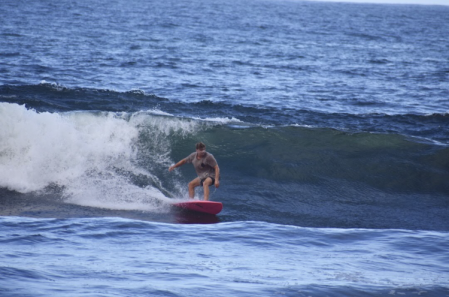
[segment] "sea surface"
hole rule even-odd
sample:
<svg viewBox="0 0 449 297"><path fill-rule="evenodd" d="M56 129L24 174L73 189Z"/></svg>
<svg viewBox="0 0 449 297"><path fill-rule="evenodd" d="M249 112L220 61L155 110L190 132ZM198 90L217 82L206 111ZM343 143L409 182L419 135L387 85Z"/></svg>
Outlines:
<svg viewBox="0 0 449 297"><path fill-rule="evenodd" d="M449 296L449 6L360 4L272 0L152 0L2 0L0 10L0 296ZM190 164L169 172L168 167L193 152L197 141L203 141L221 166L221 186L211 189L211 200L223 202L224 210L216 216L184 212L170 206L173 202L188 199L187 183L196 176Z"/></svg>

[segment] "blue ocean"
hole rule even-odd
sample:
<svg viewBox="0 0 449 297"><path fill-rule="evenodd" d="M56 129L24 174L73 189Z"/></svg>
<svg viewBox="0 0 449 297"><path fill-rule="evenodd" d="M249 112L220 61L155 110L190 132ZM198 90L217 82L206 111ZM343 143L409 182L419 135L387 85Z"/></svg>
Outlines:
<svg viewBox="0 0 449 297"><path fill-rule="evenodd" d="M333 3L292 0L59 0L2 0L0 10L0 296L296 296L449 296L449 6ZM198 141L203 141L219 163L221 174L220 188L211 188L211 200L223 202L223 211L216 216L176 210L171 203L188 199L187 183L196 176L191 164L169 172L167 168L193 152Z"/></svg>

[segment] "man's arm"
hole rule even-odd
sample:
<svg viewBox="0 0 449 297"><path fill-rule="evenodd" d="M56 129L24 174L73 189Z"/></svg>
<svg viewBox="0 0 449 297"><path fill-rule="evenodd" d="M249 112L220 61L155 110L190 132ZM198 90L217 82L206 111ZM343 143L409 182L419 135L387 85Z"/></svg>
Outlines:
<svg viewBox="0 0 449 297"><path fill-rule="evenodd" d="M218 188L220 184L220 170L218 165L216 165L215 168L215 187Z"/></svg>
<svg viewBox="0 0 449 297"><path fill-rule="evenodd" d="M169 167L169 170L170 172L174 170L174 169L183 165L187 162L186 159L183 159L177 163L176 164Z"/></svg>

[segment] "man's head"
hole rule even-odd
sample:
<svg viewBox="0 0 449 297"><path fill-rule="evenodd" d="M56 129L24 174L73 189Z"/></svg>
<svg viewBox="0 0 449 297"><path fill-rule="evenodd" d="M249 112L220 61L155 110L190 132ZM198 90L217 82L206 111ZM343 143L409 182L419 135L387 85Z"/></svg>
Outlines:
<svg viewBox="0 0 449 297"><path fill-rule="evenodd" d="M196 145L196 149L199 150L205 150L206 148L205 144L201 142L198 142Z"/></svg>
<svg viewBox="0 0 449 297"><path fill-rule="evenodd" d="M206 151L206 147L204 143L200 142L199 141L196 145L196 150L197 152L201 157L205 155Z"/></svg>

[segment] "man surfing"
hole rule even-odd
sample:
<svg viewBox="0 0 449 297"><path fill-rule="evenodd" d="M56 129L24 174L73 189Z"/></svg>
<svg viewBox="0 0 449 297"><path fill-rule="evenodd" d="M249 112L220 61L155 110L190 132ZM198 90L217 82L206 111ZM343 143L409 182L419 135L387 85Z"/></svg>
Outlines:
<svg viewBox="0 0 449 297"><path fill-rule="evenodd" d="M204 200L207 201L209 200L209 186L214 184L217 189L220 184L219 177L220 179L220 170L216 160L212 154L206 152L206 147L204 143L200 142L196 144L196 151L180 161L174 165L170 166L169 169L170 172L176 168L181 166L187 163L192 163L197 173L198 177L191 181L188 185L189 192L189 196L192 200L194 198L195 188L199 186L203 186L204 194Z"/></svg>

